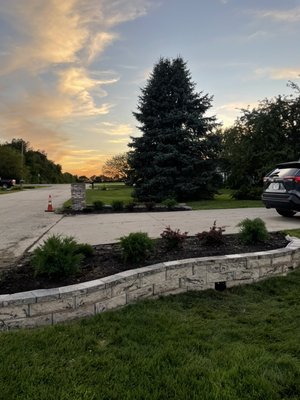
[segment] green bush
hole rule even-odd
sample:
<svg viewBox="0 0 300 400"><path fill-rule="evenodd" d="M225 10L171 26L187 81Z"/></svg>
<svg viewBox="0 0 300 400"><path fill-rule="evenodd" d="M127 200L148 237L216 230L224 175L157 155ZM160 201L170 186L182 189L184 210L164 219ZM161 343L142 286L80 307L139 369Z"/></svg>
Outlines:
<svg viewBox="0 0 300 400"><path fill-rule="evenodd" d="M81 254L85 257L92 257L90 256L94 255L94 249L90 244L84 243L80 243L78 244L77 245L77 253Z"/></svg>
<svg viewBox="0 0 300 400"><path fill-rule="evenodd" d="M120 237L120 243L122 251L122 257L125 262L130 261L135 262L139 262L144 260L148 254L153 248L153 240L149 238L147 233L139 232L131 233L127 236Z"/></svg>
<svg viewBox="0 0 300 400"><path fill-rule="evenodd" d="M103 201L99 200L97 200L93 202L94 209L97 210L103 210L104 205Z"/></svg>
<svg viewBox="0 0 300 400"><path fill-rule="evenodd" d="M47 275L49 278L54 277L75 275L79 271L81 262L84 257L83 253L87 253L87 245L79 245L73 237L62 237L59 235L54 235L49 238L33 252L32 264L35 270L35 275Z"/></svg>
<svg viewBox="0 0 300 400"><path fill-rule="evenodd" d="M182 234L179 229L173 230L172 230L169 225L163 232L160 236L161 236L166 245L167 249L171 249L178 248L182 247L183 242L186 240L188 232L184 232Z"/></svg>
<svg viewBox="0 0 300 400"><path fill-rule="evenodd" d="M265 242L268 238L269 235L264 222L261 218L249 219L247 218L243 220L237 225L240 227L239 237L242 243L247 244L255 244L259 242Z"/></svg>
<svg viewBox="0 0 300 400"><path fill-rule="evenodd" d="M116 200L112 201L112 204L111 204L114 211L122 211L124 208L124 202L120 200Z"/></svg>
<svg viewBox="0 0 300 400"><path fill-rule="evenodd" d="M162 205L165 205L168 209L169 210L170 210L175 207L178 203L177 202L174 198L168 198L163 201L162 200Z"/></svg>
<svg viewBox="0 0 300 400"><path fill-rule="evenodd" d="M233 198L237 200L260 200L261 198L262 192L262 188L260 187L252 187L248 185L242 185L240 188L233 193Z"/></svg>

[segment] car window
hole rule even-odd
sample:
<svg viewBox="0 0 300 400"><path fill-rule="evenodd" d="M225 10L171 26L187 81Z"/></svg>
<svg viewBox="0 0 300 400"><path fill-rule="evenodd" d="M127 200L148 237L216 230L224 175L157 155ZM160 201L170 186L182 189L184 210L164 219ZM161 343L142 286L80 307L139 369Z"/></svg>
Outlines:
<svg viewBox="0 0 300 400"><path fill-rule="evenodd" d="M300 170L297 168L277 168L269 174L268 177L277 177L282 178L288 176L296 176L294 175L300 176Z"/></svg>

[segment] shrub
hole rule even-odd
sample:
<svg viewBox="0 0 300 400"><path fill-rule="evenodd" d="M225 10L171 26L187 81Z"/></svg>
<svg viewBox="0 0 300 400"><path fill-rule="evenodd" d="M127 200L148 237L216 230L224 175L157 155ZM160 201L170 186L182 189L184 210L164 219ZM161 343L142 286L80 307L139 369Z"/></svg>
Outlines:
<svg viewBox="0 0 300 400"><path fill-rule="evenodd" d="M240 188L233 193L233 198L237 199L238 200L260 200L261 198L262 192L262 188L258 187L252 187L248 185L242 185Z"/></svg>
<svg viewBox="0 0 300 400"><path fill-rule="evenodd" d="M80 249L80 246L73 237L62 237L59 235L53 235L46 240L43 245L40 245L34 252L32 261L35 271L35 275L46 275L49 277L68 276L76 274L79 271L80 263L84 257Z"/></svg>
<svg viewBox="0 0 300 400"><path fill-rule="evenodd" d="M161 236L166 245L167 248L170 249L182 247L183 242L186 240L188 232L181 233L179 229L173 230L172 230L169 225L163 232L160 236Z"/></svg>
<svg viewBox="0 0 300 400"><path fill-rule="evenodd" d="M154 208L156 204L154 201L149 201L144 203L147 210L148 211L152 211Z"/></svg>
<svg viewBox="0 0 300 400"><path fill-rule="evenodd" d="M124 208L124 202L120 200L116 200L112 201L112 207L114 211L122 211Z"/></svg>
<svg viewBox="0 0 300 400"><path fill-rule="evenodd" d="M223 231L224 233L226 228L222 227L217 227L216 225L216 221L214 221L213 225L208 232L206 231L196 234L196 236L203 244L208 245L219 245L224 243Z"/></svg>
<svg viewBox="0 0 300 400"><path fill-rule="evenodd" d="M85 257L92 257L90 256L94 255L94 248L90 245L86 243L79 243L81 244L77 244L77 253L81 254Z"/></svg>
<svg viewBox="0 0 300 400"><path fill-rule="evenodd" d="M122 251L122 257L125 262L130 261L135 262L139 262L144 260L149 252L153 249L153 240L149 238L147 233L139 232L131 233L127 236L120 237L120 243Z"/></svg>
<svg viewBox="0 0 300 400"><path fill-rule="evenodd" d="M136 205L136 202L132 201L128 202L125 206L128 211L133 211Z"/></svg>
<svg viewBox="0 0 300 400"><path fill-rule="evenodd" d="M95 200L93 203L94 209L97 210L103 210L104 206L104 203L100 200Z"/></svg>
<svg viewBox="0 0 300 400"><path fill-rule="evenodd" d="M241 241L245 244L255 244L259 242L263 242L267 240L269 235L268 234L264 221L260 218L250 219L247 218L243 220L237 225L241 228L240 229L239 236Z"/></svg>
<svg viewBox="0 0 300 400"><path fill-rule="evenodd" d="M162 204L166 206L168 209L169 210L170 210L178 204L176 200L173 198L168 198L163 201L162 200Z"/></svg>
<svg viewBox="0 0 300 400"><path fill-rule="evenodd" d="M107 188L104 184L101 188L102 191L106 191L107 189Z"/></svg>

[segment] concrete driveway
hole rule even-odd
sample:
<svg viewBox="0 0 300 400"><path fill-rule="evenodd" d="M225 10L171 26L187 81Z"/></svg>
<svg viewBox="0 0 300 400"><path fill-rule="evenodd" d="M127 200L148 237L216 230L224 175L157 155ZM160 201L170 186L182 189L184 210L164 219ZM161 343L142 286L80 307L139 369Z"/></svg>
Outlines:
<svg viewBox="0 0 300 400"><path fill-rule="evenodd" d="M300 228L300 213L293 218L285 218L278 215L275 210L268 210L264 208L239 208L241 209L221 210L205 210L174 212L128 213L68 216L62 219L50 229L42 239L43 240L52 234L60 234L73 236L81 242L86 242L91 244L108 243L116 241L122 236L130 233L139 231L148 233L151 238L159 237L165 227L170 225L173 230L178 228L182 231L188 231L190 235L210 229L215 219L217 226L224 226L226 230L225 233L236 233L240 229L236 226L243 218L254 218L258 217L262 218L265 222L269 231L276 231L284 229L295 229Z"/></svg>

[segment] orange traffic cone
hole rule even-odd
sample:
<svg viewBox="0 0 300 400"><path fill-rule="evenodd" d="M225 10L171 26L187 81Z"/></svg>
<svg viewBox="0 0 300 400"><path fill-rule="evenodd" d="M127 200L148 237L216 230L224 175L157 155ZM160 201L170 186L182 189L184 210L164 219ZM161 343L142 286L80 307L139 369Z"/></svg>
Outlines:
<svg viewBox="0 0 300 400"><path fill-rule="evenodd" d="M54 210L52 204L52 200L51 195L49 195L48 200L48 205L47 210L44 211L48 212L53 212Z"/></svg>

